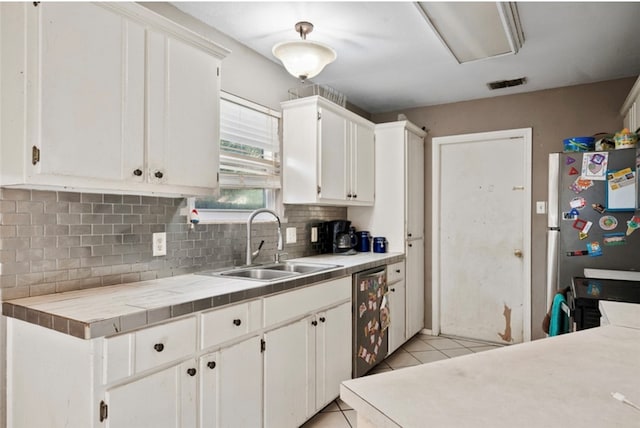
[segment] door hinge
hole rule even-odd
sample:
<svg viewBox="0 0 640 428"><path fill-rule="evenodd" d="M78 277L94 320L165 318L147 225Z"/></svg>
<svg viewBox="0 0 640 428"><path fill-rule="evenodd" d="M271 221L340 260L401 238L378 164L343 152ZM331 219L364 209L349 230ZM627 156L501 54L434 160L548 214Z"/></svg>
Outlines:
<svg viewBox="0 0 640 428"><path fill-rule="evenodd" d="M321 112L318 112L317 115L317 120L321 120Z"/></svg>
<svg viewBox="0 0 640 428"><path fill-rule="evenodd" d="M99 412L100 422L102 422L107 419L108 415L108 405L103 401L100 402Z"/></svg>
<svg viewBox="0 0 640 428"><path fill-rule="evenodd" d="M221 173L217 172L217 176L216 181L218 184L220 181L220 174Z"/></svg>
<svg viewBox="0 0 640 428"><path fill-rule="evenodd" d="M261 339L260 346L261 353L265 352L266 350L266 341L263 339Z"/></svg>
<svg viewBox="0 0 640 428"><path fill-rule="evenodd" d="M320 195L321 193L321 186L317 186L317 194Z"/></svg>
<svg viewBox="0 0 640 428"><path fill-rule="evenodd" d="M221 68L217 67L217 75L219 78L220 74L220 69Z"/></svg>
<svg viewBox="0 0 640 428"><path fill-rule="evenodd" d="M32 164L35 165L40 161L40 149L36 146L34 145L32 148Z"/></svg>
<svg viewBox="0 0 640 428"><path fill-rule="evenodd" d="M34 1L33 4L34 7L36 7L42 2L38 1Z"/></svg>

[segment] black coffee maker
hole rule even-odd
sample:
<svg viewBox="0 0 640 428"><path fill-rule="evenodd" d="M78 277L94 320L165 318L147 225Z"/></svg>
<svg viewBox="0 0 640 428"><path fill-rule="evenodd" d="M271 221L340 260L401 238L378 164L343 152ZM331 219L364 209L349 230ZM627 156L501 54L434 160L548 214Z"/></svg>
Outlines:
<svg viewBox="0 0 640 428"><path fill-rule="evenodd" d="M352 250L355 243L355 238L352 231L350 229L351 222L347 220L335 220L322 223L321 238L321 253L344 253Z"/></svg>

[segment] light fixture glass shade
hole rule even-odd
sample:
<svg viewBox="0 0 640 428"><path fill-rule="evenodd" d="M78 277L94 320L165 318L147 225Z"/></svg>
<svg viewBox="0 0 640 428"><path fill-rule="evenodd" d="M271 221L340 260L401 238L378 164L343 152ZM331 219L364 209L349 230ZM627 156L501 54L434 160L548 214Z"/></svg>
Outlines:
<svg viewBox="0 0 640 428"><path fill-rule="evenodd" d="M303 80L317 76L325 67L336 59L337 55L335 51L330 47L321 43L307 40L281 42L275 45L272 50L273 55L279 59L290 74Z"/></svg>

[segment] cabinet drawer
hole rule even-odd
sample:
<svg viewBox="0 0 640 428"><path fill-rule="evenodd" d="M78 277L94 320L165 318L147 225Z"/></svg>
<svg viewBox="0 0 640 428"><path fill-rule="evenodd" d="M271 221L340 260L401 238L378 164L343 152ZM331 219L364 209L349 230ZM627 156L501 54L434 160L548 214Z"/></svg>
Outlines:
<svg viewBox="0 0 640 428"><path fill-rule="evenodd" d="M140 372L159 365L193 354L196 350L196 318L192 316L188 318L141 330L135 333L135 371Z"/></svg>
<svg viewBox="0 0 640 428"><path fill-rule="evenodd" d="M352 294L352 276L347 277L322 283L321 284L309 286L299 290L284 293L264 299L264 312L265 328L269 326L310 313L319 309L351 298Z"/></svg>
<svg viewBox="0 0 640 428"><path fill-rule="evenodd" d="M262 308L262 302L257 300L210 311L202 314L201 321L202 349L219 344L244 335L261 328Z"/></svg>
<svg viewBox="0 0 640 428"><path fill-rule="evenodd" d="M387 284L391 284L405 278L405 265L404 261L402 261L397 263L391 264L387 266Z"/></svg>

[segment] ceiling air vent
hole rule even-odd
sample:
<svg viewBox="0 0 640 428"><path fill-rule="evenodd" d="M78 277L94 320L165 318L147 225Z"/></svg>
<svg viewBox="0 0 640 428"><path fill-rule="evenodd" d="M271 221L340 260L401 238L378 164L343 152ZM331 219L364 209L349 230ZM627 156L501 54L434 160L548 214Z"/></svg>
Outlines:
<svg viewBox="0 0 640 428"><path fill-rule="evenodd" d="M525 84L527 80L526 77L521 77L523 78L519 78L510 80L504 80L487 83L487 87L488 86L490 90L492 90L510 87L517 86Z"/></svg>

